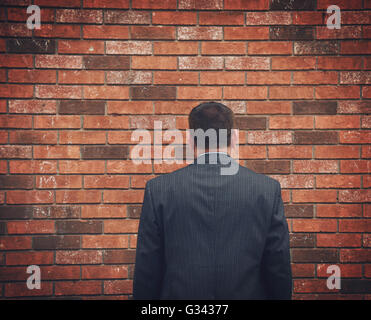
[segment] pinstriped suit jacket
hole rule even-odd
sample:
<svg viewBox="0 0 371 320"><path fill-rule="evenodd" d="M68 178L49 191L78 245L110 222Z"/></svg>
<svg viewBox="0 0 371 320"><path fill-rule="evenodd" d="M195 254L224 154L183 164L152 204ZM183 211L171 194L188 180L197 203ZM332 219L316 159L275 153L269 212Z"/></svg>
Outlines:
<svg viewBox="0 0 371 320"><path fill-rule="evenodd" d="M209 154L202 155L206 163L200 164L200 157L192 164L176 171L155 178L147 182L139 227L134 278L133 299L291 299L292 281L290 261L288 228L284 213L279 182L269 177L240 166L237 175L220 175L220 169L224 162L219 160L224 156L230 161L235 161L226 154L218 153L218 163L209 164Z"/></svg>

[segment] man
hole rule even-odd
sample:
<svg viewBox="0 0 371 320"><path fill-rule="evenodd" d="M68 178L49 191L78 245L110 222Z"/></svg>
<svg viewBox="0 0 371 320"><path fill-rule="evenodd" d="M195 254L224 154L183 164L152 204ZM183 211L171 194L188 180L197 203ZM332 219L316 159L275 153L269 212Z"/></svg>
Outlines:
<svg viewBox="0 0 371 320"><path fill-rule="evenodd" d="M290 262L288 226L284 214L280 185L278 181L239 165L237 174L221 174L221 169L235 161L228 154L237 143L238 137L233 129L233 112L223 104L212 102L200 104L192 110L189 116L190 129L214 130L227 129L227 139L217 139L218 148L214 148L211 140L206 141L203 148L198 135L188 135L188 144L194 148L197 157L194 163L176 171L155 178L147 182L144 197L138 235L133 294L134 299L291 299L292 279Z"/></svg>

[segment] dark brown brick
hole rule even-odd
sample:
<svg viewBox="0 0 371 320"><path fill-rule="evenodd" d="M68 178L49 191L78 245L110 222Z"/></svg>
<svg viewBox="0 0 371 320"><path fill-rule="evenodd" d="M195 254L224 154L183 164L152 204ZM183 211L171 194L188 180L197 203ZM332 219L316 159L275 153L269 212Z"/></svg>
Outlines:
<svg viewBox="0 0 371 320"><path fill-rule="evenodd" d="M38 250L62 249L79 249L80 247L80 236L76 235L65 235L61 236L37 236L33 237L33 249Z"/></svg>
<svg viewBox="0 0 371 320"><path fill-rule="evenodd" d="M297 55L324 55L335 54L339 53L339 45L337 41L299 41L294 43L294 54Z"/></svg>
<svg viewBox="0 0 371 320"><path fill-rule="evenodd" d="M265 174L284 173L290 173L290 161L286 160L247 160L246 163L246 167L256 172Z"/></svg>
<svg viewBox="0 0 371 320"><path fill-rule="evenodd" d="M0 189L15 189L13 188L20 189L32 189L33 187L33 177L29 175L9 175L11 176L4 175L0 175Z"/></svg>
<svg viewBox="0 0 371 320"><path fill-rule="evenodd" d="M128 146L82 146L81 149L81 155L82 159L127 159L129 156L129 150Z"/></svg>
<svg viewBox="0 0 371 320"><path fill-rule="evenodd" d="M49 39L22 39L16 38L18 39L7 39L7 48L8 52L13 53L47 53L52 54L50 53L55 53L55 40Z"/></svg>
<svg viewBox="0 0 371 320"><path fill-rule="evenodd" d="M2 235L6 234L6 230L7 230L6 226L6 222L4 222L0 221L0 235Z"/></svg>
<svg viewBox="0 0 371 320"><path fill-rule="evenodd" d="M313 40L314 38L314 31L313 27L301 26L295 26L291 25L289 26L274 26L270 27L270 39L273 40Z"/></svg>
<svg viewBox="0 0 371 320"><path fill-rule="evenodd" d="M83 62L85 67L85 69L107 69L111 70L115 69L120 70L126 70L130 68L130 57L122 56L88 56L83 58Z"/></svg>
<svg viewBox="0 0 371 320"><path fill-rule="evenodd" d="M134 263L135 261L136 250L105 250L103 257L105 265L106 264L129 263Z"/></svg>
<svg viewBox="0 0 371 320"><path fill-rule="evenodd" d="M294 144L314 144L318 145L319 144L337 144L338 142L338 133L334 131L312 131L306 132L296 131L298 132L294 132Z"/></svg>
<svg viewBox="0 0 371 320"><path fill-rule="evenodd" d="M308 115L333 115L337 113L337 102L335 101L294 101L293 104L293 114Z"/></svg>
<svg viewBox="0 0 371 320"><path fill-rule="evenodd" d="M141 212L141 210L142 206L138 205L131 205L127 207L127 211L128 217L133 218L140 218Z"/></svg>
<svg viewBox="0 0 371 320"><path fill-rule="evenodd" d="M132 87L130 88L131 94L132 99L137 100L175 100L176 98L176 87L167 87L163 86L155 87L145 86L141 86L139 87Z"/></svg>
<svg viewBox="0 0 371 320"><path fill-rule="evenodd" d="M266 118L264 117L254 117L244 116L240 116L235 118L235 128L242 129L240 130L262 129L266 129Z"/></svg>
<svg viewBox="0 0 371 320"><path fill-rule="evenodd" d="M57 233L60 234L89 234L102 233L103 227L103 225L101 221L92 221L88 220L90 221L57 221L56 224Z"/></svg>
<svg viewBox="0 0 371 320"><path fill-rule="evenodd" d="M314 213L313 212L314 208L313 205L300 205L286 204L284 208L286 218L309 218L313 217Z"/></svg>
<svg viewBox="0 0 371 320"><path fill-rule="evenodd" d="M356 294L354 293L369 294L371 291L371 280L369 279L342 279L341 282L341 287L340 292L344 294Z"/></svg>
<svg viewBox="0 0 371 320"><path fill-rule="evenodd" d="M70 206L62 205L60 206L34 206L33 209L33 214L34 218L59 219L70 218L68 219L79 218L80 216L81 210L81 206Z"/></svg>
<svg viewBox="0 0 371 320"><path fill-rule="evenodd" d="M306 247L306 248L315 246L315 235L310 233L294 233L290 234L290 247L292 248L297 247L295 248L302 247Z"/></svg>
<svg viewBox="0 0 371 320"><path fill-rule="evenodd" d="M104 115L105 113L105 101L85 100L62 100L61 102L60 100L59 110L59 114L83 114L100 115Z"/></svg>
<svg viewBox="0 0 371 320"><path fill-rule="evenodd" d="M13 205L15 206L11 206L7 205L9 206L0 206L0 219L29 219L32 217L33 213L33 207L31 206L19 206Z"/></svg>
<svg viewBox="0 0 371 320"><path fill-rule="evenodd" d="M314 10L316 9L315 4L316 6L316 2L312 0L271 0L270 7L271 10Z"/></svg>
<svg viewBox="0 0 371 320"><path fill-rule="evenodd" d="M339 262L338 251L337 249L292 249L292 253L291 258L292 262L302 263L309 262L323 263L328 262Z"/></svg>

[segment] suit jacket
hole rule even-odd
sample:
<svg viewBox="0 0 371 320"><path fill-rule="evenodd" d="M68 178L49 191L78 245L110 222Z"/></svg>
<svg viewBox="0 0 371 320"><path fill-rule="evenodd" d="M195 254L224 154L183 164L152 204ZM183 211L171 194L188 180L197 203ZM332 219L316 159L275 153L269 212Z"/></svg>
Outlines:
<svg viewBox="0 0 371 320"><path fill-rule="evenodd" d="M155 178L147 182L143 202L138 234L133 290L133 299L291 299L292 281L289 246L289 234L284 212L280 185L278 181L239 165L237 175L221 175L220 170L227 161L235 161L226 154L219 153L216 163L210 164L210 154L201 155L194 163L176 171Z"/></svg>

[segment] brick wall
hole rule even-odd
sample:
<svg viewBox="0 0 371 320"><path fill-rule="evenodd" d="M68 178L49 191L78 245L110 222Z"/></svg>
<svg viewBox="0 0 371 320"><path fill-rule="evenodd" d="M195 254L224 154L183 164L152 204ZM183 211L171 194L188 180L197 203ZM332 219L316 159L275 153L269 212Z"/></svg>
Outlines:
<svg viewBox="0 0 371 320"><path fill-rule="evenodd" d="M145 182L150 178L173 170L181 165L134 165L129 157L135 142L131 142L131 134L135 128L153 128L153 120L162 120L165 128L187 129L187 113L202 100L222 101L235 111L240 132L240 155L242 164L256 171L270 175L280 181L291 235L294 299L342 298L370 299L370 215L370 185L371 97L371 0L319 0L315 1L257 0L57 0L2 0L0 11L0 210L0 298L41 296L125 299L131 295L138 221ZM326 288L327 267L333 263L341 267L341 290L330 290ZM41 29L28 30L26 8L31 2L41 7ZM341 10L341 29L330 30L326 26L328 5L337 4ZM41 269L41 289L28 290L26 267L37 264Z"/></svg>

